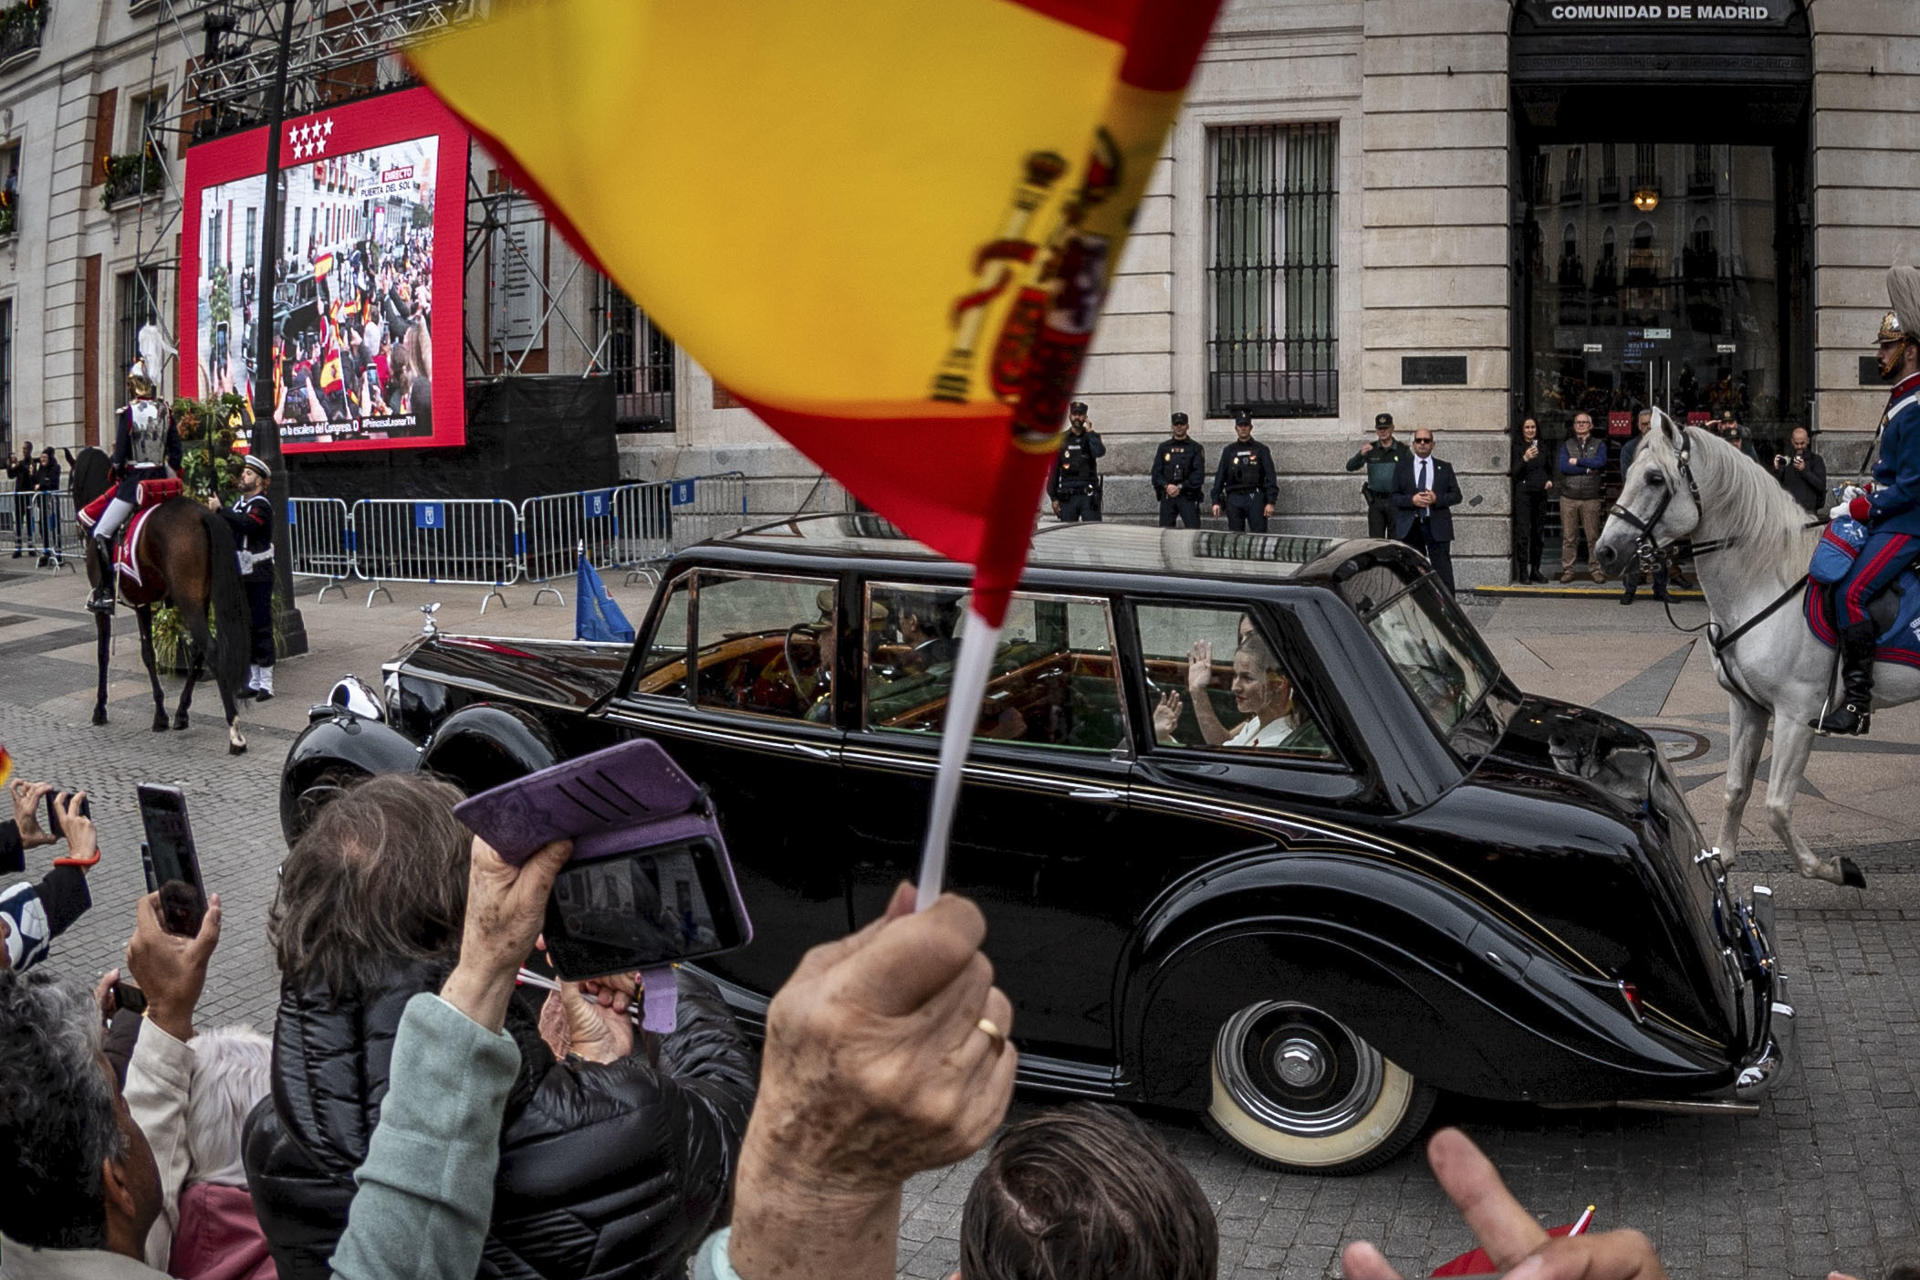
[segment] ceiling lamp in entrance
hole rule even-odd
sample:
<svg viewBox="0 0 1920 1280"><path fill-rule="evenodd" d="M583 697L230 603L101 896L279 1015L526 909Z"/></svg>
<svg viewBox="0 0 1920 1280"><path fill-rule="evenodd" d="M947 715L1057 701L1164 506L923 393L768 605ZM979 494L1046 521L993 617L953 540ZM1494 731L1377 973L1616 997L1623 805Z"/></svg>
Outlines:
<svg viewBox="0 0 1920 1280"><path fill-rule="evenodd" d="M1632 202L1635 208L1642 212L1653 212L1658 206L1660 197L1657 189L1650 187L1644 187L1634 190L1632 198Z"/></svg>

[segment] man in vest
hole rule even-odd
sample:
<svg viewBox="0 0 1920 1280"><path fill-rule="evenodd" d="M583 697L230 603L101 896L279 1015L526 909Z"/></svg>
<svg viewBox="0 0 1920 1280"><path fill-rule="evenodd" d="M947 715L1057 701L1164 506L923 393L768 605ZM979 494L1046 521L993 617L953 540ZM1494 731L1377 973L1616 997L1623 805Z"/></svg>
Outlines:
<svg viewBox="0 0 1920 1280"><path fill-rule="evenodd" d="M97 613L111 613L114 606L114 576L111 566L114 535L136 508L139 484L144 480L164 479L177 475L181 462L182 443L167 406L157 398L157 389L143 358L136 361L128 373L129 403L116 410L115 442L110 461L119 483L113 498L91 530L106 569L87 607Z"/></svg>
<svg viewBox="0 0 1920 1280"><path fill-rule="evenodd" d="M1212 514L1217 517L1226 513L1231 531L1266 532L1277 498L1277 473L1268 446L1252 439L1253 422L1250 413L1243 410L1235 416L1236 441L1223 452L1212 495Z"/></svg>
<svg viewBox="0 0 1920 1280"><path fill-rule="evenodd" d="M1920 269L1899 266L1888 273L1888 289L1895 308L1884 317L1877 336L1878 369L1882 377L1895 382L1883 421L1879 456L1873 469L1873 492L1853 499L1848 513L1868 527L1869 535L1847 576L1833 587L1835 622L1840 631L1843 695L1840 704L1813 724L1820 734L1864 734L1869 730L1877 631L1868 613L1868 603L1920 555Z"/></svg>
<svg viewBox="0 0 1920 1280"><path fill-rule="evenodd" d="M247 687L236 696L266 700L273 697L272 673L275 660L272 602L274 582L272 532L273 510L267 491L273 478L269 465L255 453L246 456L238 482L239 496L230 508L222 508L217 497L207 497L207 507L219 513L232 530L235 538L240 574L248 596L251 626L251 662Z"/></svg>
<svg viewBox="0 0 1920 1280"><path fill-rule="evenodd" d="M1204 447L1189 438L1188 414L1176 411L1171 417L1171 437L1157 448L1150 478L1158 504L1160 528L1174 528L1177 518L1187 529L1199 528L1199 503L1202 493L1205 471Z"/></svg>
<svg viewBox="0 0 1920 1280"><path fill-rule="evenodd" d="M1365 443L1346 463L1346 471L1359 471L1364 465L1366 473L1362 491L1367 510L1369 537L1378 539L1390 536L1395 524L1393 497L1395 474L1400 463L1412 460L1413 455L1406 445L1395 440L1392 413L1382 412L1375 417L1376 439Z"/></svg>
<svg viewBox="0 0 1920 1280"><path fill-rule="evenodd" d="M1580 537L1585 534L1591 576L1596 583L1605 581L1605 574L1593 557L1602 522L1601 482L1608 455L1606 441L1593 434L1592 416L1584 410L1573 415L1572 432L1557 452L1557 470L1560 476L1560 509L1562 529L1562 570L1558 581L1565 583L1572 582Z"/></svg>
<svg viewBox="0 0 1920 1280"><path fill-rule="evenodd" d="M1070 406L1069 429L1056 460L1049 482L1048 489L1055 515L1064 522L1097 521L1102 520L1097 459L1104 456L1105 450L1098 434L1089 427L1087 404L1075 400Z"/></svg>

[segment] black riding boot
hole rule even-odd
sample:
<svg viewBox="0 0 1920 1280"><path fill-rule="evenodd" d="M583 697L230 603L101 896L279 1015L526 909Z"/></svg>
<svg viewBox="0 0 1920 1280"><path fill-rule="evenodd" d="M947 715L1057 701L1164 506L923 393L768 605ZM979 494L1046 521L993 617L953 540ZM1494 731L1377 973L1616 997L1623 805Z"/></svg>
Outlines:
<svg viewBox="0 0 1920 1280"><path fill-rule="evenodd" d="M1865 622L1848 626L1841 634L1841 651L1843 692L1841 704L1830 711L1813 725L1820 734L1866 734L1869 730L1873 672L1877 638L1874 623Z"/></svg>
<svg viewBox="0 0 1920 1280"><path fill-rule="evenodd" d="M101 583L93 592L87 603L87 609L98 614L111 615L115 610L115 572L113 566L111 539L95 535L91 540L102 565Z"/></svg>

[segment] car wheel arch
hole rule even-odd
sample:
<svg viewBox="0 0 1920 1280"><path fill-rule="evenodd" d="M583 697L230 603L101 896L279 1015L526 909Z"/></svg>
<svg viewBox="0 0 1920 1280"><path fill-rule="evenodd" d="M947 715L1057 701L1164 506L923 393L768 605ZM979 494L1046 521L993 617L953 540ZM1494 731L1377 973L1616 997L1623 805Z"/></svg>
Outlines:
<svg viewBox="0 0 1920 1280"><path fill-rule="evenodd" d="M478 702L460 708L439 724L422 749L419 768L450 781L471 795L548 767L566 758L545 723L524 709L509 704Z"/></svg>

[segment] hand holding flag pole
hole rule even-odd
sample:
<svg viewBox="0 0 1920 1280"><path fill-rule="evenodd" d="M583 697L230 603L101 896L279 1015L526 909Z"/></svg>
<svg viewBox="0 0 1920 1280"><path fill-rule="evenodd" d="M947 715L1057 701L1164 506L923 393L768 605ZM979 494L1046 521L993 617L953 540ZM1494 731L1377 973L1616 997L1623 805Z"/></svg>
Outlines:
<svg viewBox="0 0 1920 1280"><path fill-rule="evenodd" d="M1210 26L1219 0L945 0L934 6L870 0L768 6L753 0L547 0L415 46L413 66L568 238L759 418L907 534L975 568L974 589L946 719L918 889L922 906L939 897L962 774L1009 598L1025 562L1032 521L1083 358L1131 222Z"/></svg>

